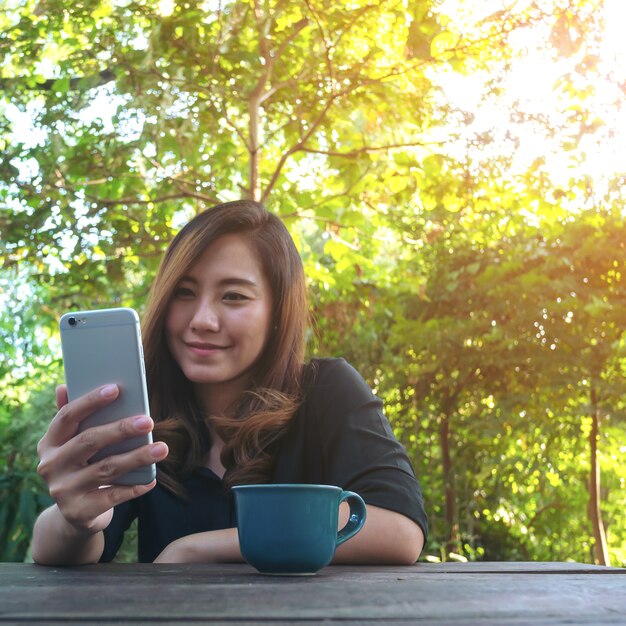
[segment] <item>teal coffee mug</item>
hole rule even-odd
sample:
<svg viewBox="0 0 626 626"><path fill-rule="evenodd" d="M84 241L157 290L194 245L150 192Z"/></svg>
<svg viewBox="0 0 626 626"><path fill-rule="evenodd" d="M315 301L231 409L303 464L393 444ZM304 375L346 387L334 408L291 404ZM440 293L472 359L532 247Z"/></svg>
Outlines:
<svg viewBox="0 0 626 626"><path fill-rule="evenodd" d="M329 564L333 558L337 546L349 539L361 530L366 517L366 505L358 494L334 486L309 484L265 484L261 485L245 485L233 487L235 502L240 549L244 559L261 573L281 575L314 574ZM339 504L345 500L350 506L350 515L347 524L338 532L338 518Z"/></svg>

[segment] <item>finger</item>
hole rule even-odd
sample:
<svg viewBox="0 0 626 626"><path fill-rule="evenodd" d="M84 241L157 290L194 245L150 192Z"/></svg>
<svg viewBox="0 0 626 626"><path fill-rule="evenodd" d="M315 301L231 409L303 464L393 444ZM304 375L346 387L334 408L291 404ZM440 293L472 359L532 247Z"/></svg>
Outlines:
<svg viewBox="0 0 626 626"><path fill-rule="evenodd" d="M95 462L87 466L80 472L76 472L75 476L80 482L71 488L77 491L90 491L115 484L116 479L136 469L162 461L169 453L167 445L163 442L158 442L146 445L126 453L110 456Z"/></svg>
<svg viewBox="0 0 626 626"><path fill-rule="evenodd" d="M149 485L115 485L116 479L133 470L159 461L167 456L168 450L167 445L162 442L144 446L128 453L108 457L92 464L65 473L60 481L56 481L54 485L50 485L50 495L62 509L64 515L78 526L83 525L86 521L97 517L109 509L114 504L107 502L104 495L99 495L99 491L112 488L127 489L121 494L128 493L134 498L132 487L149 489Z"/></svg>
<svg viewBox="0 0 626 626"><path fill-rule="evenodd" d="M63 452L67 459L73 459L74 463L81 466L86 465L92 457L105 448L110 446L151 432L154 426L154 421L148 416L140 415L114 421L110 423L88 428L76 435L68 444Z"/></svg>
<svg viewBox="0 0 626 626"><path fill-rule="evenodd" d="M68 403L67 388L65 384L63 384L56 387L55 394L56 398L57 412L64 406ZM44 435L39 441L37 447L37 451L40 458L44 455L44 451L49 445L50 437L49 437L48 430Z"/></svg>
<svg viewBox="0 0 626 626"><path fill-rule="evenodd" d="M46 440L39 443L41 461L37 470L47 483L54 481L55 476L71 474L75 479L67 488L73 492L82 492L95 487L92 483L86 481L90 475L80 472L96 454L102 449L120 442L147 434L153 429L154 423L149 416L136 416L89 428L71 438L68 442L60 446L50 446ZM44 453L44 445L48 452Z"/></svg>
<svg viewBox="0 0 626 626"><path fill-rule="evenodd" d="M153 489L156 485L158 481L154 480L146 485L118 486L110 486L97 489L88 493L84 499L82 507L85 512L92 511L95 513L94 517L109 509L125 502L141 496Z"/></svg>
<svg viewBox="0 0 626 626"><path fill-rule="evenodd" d="M77 434L80 422L97 410L113 402L119 396L119 388L115 385L106 385L90 392L62 406L52 421L48 429L47 438L50 445L57 446L64 444Z"/></svg>
<svg viewBox="0 0 626 626"><path fill-rule="evenodd" d="M62 509L62 513L69 523L78 528L89 528L92 532L104 529L110 523L111 515L106 514L117 505L145 494L156 486L156 479L145 485L121 486L112 486L100 488L84 494L78 500L74 500L73 504L65 503Z"/></svg>
<svg viewBox="0 0 626 626"><path fill-rule="evenodd" d="M67 388L65 384L57 386L56 391L56 398L57 410L59 410L68 403Z"/></svg>

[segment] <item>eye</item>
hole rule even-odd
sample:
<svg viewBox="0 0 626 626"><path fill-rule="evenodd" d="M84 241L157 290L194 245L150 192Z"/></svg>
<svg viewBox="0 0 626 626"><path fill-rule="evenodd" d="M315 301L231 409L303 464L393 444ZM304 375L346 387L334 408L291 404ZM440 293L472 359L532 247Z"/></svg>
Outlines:
<svg viewBox="0 0 626 626"><path fill-rule="evenodd" d="M191 288L183 286L180 286L175 289L174 293L174 297L179 298L191 298L195 295Z"/></svg>
<svg viewBox="0 0 626 626"><path fill-rule="evenodd" d="M224 293L223 298L224 300L232 302L241 302L245 301L249 299L246 295L239 292L231 292Z"/></svg>

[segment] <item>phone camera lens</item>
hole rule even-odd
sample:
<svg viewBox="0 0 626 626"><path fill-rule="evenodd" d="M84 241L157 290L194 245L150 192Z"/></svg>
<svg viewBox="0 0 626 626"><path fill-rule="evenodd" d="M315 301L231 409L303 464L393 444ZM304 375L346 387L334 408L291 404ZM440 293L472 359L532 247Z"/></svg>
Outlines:
<svg viewBox="0 0 626 626"><path fill-rule="evenodd" d="M77 321L75 317L70 317L68 320L68 324L73 327L74 326L77 324Z"/></svg>

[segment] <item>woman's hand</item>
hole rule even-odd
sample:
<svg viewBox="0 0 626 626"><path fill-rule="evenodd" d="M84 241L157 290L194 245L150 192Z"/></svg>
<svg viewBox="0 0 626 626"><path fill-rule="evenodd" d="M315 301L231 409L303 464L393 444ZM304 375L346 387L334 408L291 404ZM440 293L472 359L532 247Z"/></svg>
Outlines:
<svg viewBox="0 0 626 626"><path fill-rule="evenodd" d="M153 562L158 563L182 563L193 562L216 563L239 562L243 561L240 551L237 531L236 527L220 530L197 533L183 537L169 544Z"/></svg>
<svg viewBox="0 0 626 626"><path fill-rule="evenodd" d="M94 427L78 433L79 423L97 410L113 402L120 395L117 385L109 385L99 388L68 403L66 386L57 387L57 406L59 410L37 447L40 460L38 471L48 486L51 495L64 519L80 534L93 534L106 528L111 520L114 506L146 493L155 486L156 480L146 485L124 486L111 485L115 479L136 468L160 461L168 455L167 446L161 442L143 446L130 452L109 457L90 464L88 462L98 451L107 446L141 434L149 433L154 427L152 419L146 416L129 417L110 424Z"/></svg>

